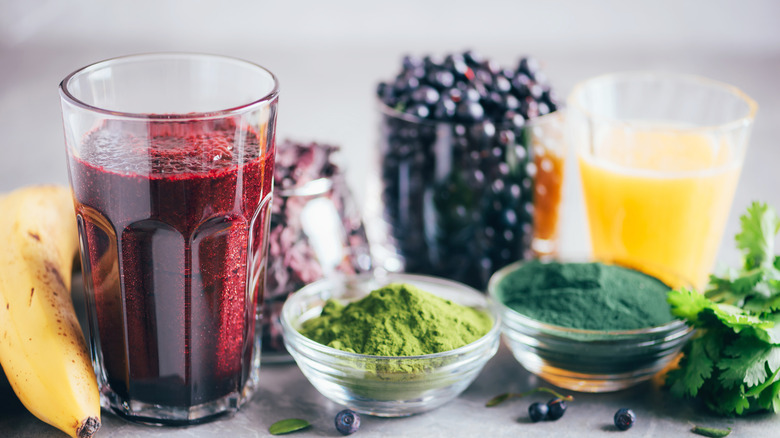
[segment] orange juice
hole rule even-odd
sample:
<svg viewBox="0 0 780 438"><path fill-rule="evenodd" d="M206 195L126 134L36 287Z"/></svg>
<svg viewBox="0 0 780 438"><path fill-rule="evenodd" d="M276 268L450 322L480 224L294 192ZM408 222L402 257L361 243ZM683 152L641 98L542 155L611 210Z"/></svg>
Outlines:
<svg viewBox="0 0 780 438"><path fill-rule="evenodd" d="M704 286L714 262L739 176L742 158L722 139L694 130L660 129L656 127L610 130L594 141L592 153L580 153L579 163L592 243L594 257L634 267L655 275L674 287L680 285L680 278L699 288Z"/></svg>

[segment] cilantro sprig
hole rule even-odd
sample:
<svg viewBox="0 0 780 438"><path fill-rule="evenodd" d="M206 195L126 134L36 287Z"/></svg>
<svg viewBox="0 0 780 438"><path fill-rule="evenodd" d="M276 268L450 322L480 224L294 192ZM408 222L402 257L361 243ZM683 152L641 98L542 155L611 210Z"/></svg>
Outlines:
<svg viewBox="0 0 780 438"><path fill-rule="evenodd" d="M767 204L753 203L741 218L741 230L735 237L736 243L743 256L742 266L725 272L722 276L711 275L709 286L704 295L682 287L669 293L668 298L673 314L687 319L697 330L697 335L684 349L679 368L668 373L667 382L672 393L681 397L698 397L712 410L723 415L740 415L757 411L780 412L780 258L774 254L775 237L780 229L780 216Z"/></svg>

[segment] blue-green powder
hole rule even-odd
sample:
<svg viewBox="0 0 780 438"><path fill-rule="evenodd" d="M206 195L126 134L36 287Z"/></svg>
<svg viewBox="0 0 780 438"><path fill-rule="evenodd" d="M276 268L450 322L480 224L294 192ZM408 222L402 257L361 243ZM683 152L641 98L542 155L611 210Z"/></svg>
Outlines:
<svg viewBox="0 0 780 438"><path fill-rule="evenodd" d="M674 319L666 299L669 287L658 279L632 269L598 263L569 263L530 261L508 274L497 286L497 298L510 308L537 321L570 328L605 331L630 330L662 325Z"/></svg>

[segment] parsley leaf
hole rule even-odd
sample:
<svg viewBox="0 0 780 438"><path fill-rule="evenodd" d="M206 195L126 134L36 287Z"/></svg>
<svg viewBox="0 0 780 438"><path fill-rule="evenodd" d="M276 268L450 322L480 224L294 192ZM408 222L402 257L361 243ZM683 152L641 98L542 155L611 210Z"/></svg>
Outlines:
<svg viewBox="0 0 780 438"><path fill-rule="evenodd" d="M729 269L720 276L712 275L706 294L683 288L668 292L668 300L673 314L684 319L697 328L697 335L684 349L679 368L670 372L667 377L667 384L674 395L682 397L696 397L702 399L711 410L722 415L739 415L764 410L780 413L780 268L780 256L774 255L775 236L780 230L780 218L774 210L765 204L753 203L740 219L741 230L734 238L743 256L742 267Z"/></svg>
<svg viewBox="0 0 780 438"><path fill-rule="evenodd" d="M722 350L725 356L719 362L717 366L722 372L718 379L727 387L745 384L749 387L758 385L764 382L768 375L767 369L775 370L780 369L780 346L774 346L751 337L741 337Z"/></svg>
<svg viewBox="0 0 780 438"><path fill-rule="evenodd" d="M740 218L741 230L735 237L737 248L744 252L744 269L748 270L758 267L766 268L773 267L774 257L774 238L780 229L780 220L774 210L766 204L755 202L747 208L747 213Z"/></svg>
<svg viewBox="0 0 780 438"><path fill-rule="evenodd" d="M671 392L678 397L691 396L696 396L698 392L705 380L710 378L714 367L714 363L707 354L705 347L708 337L700 337L693 340L686 349L686 353L682 361L684 361L679 369L671 371L670 374L682 374L672 379L674 382L670 388Z"/></svg>

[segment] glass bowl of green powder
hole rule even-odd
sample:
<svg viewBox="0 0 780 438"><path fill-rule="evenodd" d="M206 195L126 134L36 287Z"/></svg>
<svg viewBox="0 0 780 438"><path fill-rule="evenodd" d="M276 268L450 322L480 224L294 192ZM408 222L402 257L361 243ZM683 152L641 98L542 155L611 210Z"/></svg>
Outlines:
<svg viewBox="0 0 780 438"><path fill-rule="evenodd" d="M606 392L624 389L649 379L665 368L676 358L685 342L692 334L692 328L672 316L666 297L669 287L658 279L629 268L599 263L544 262L535 260L515 263L496 272L489 282L488 291L502 315L502 330L504 341L524 368L557 386L583 392Z"/></svg>
<svg viewBox="0 0 780 438"><path fill-rule="evenodd" d="M395 274L379 277L366 274L352 277L328 278L314 282L290 296L283 306L281 319L285 345L303 373L316 389L327 398L361 413L389 417L412 415L436 408L455 398L467 388L498 349L500 330L500 316L485 294L460 283L423 275Z"/></svg>

